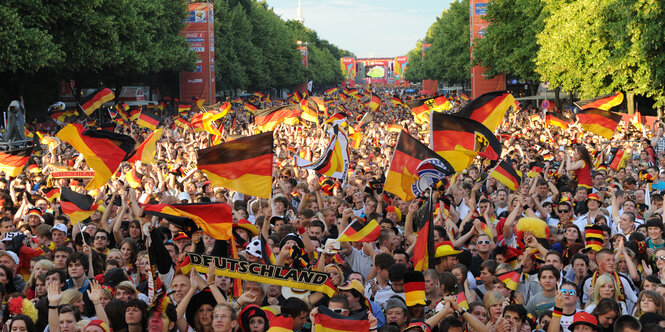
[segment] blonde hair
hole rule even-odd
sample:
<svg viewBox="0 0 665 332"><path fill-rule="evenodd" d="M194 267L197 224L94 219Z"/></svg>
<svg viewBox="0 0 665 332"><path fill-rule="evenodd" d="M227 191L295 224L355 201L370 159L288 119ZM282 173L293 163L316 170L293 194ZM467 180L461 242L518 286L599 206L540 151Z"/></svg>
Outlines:
<svg viewBox="0 0 665 332"><path fill-rule="evenodd" d="M29 289L33 287L36 281L36 276L35 271L37 267L42 267L46 269L47 271L55 268L55 266L53 262L47 259L43 259L36 262L34 267L27 282L26 281L25 289Z"/></svg>
<svg viewBox="0 0 665 332"><path fill-rule="evenodd" d="M61 297L58 303L59 307L60 306L71 304L74 304L79 301L83 299L83 294L79 291L75 289L66 289L61 295Z"/></svg>
<svg viewBox="0 0 665 332"><path fill-rule="evenodd" d="M498 291L489 291L484 295L483 299L483 303L485 307L489 310L492 306L499 304L504 304L502 303L506 300L505 296Z"/></svg>
<svg viewBox="0 0 665 332"><path fill-rule="evenodd" d="M229 303L227 302L223 302L218 304L213 308L213 313L219 310L223 310L224 309L228 310L231 315L231 320L237 320L237 313L236 309Z"/></svg>
<svg viewBox="0 0 665 332"><path fill-rule="evenodd" d="M614 288L614 294L612 299L618 302L618 287L612 275L608 274L603 274L597 278L594 288L594 290L589 301L589 304L597 304L601 299L600 292L600 288L606 284L611 283Z"/></svg>
<svg viewBox="0 0 665 332"><path fill-rule="evenodd" d="M107 254L107 258L111 253L115 253L119 254L120 259L119 263L121 267L125 265L124 258L121 251L119 249L115 248L110 250L109 251Z"/></svg>

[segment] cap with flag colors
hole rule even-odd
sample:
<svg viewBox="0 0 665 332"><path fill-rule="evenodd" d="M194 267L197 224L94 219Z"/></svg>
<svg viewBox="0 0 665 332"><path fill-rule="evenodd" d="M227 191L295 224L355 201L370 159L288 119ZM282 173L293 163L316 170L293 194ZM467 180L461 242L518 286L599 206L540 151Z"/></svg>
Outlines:
<svg viewBox="0 0 665 332"><path fill-rule="evenodd" d="M0 171L2 171L7 175L14 177L18 176L22 172L30 157L33 150L32 146L27 148L18 150L0 151Z"/></svg>
<svg viewBox="0 0 665 332"><path fill-rule="evenodd" d="M597 252L603 249L604 237L603 229L600 226L593 224L585 226L584 230L585 238L585 249L589 249Z"/></svg>
<svg viewBox="0 0 665 332"><path fill-rule="evenodd" d="M492 160L498 160L501 154L502 146L495 135L486 127L477 121L470 119L442 113L432 112L431 133L431 146L434 151L449 162L457 172L461 172L471 164L476 156L480 156Z"/></svg>
<svg viewBox="0 0 665 332"><path fill-rule="evenodd" d="M505 160L501 160L501 162L494 168L490 174L490 176L496 179L507 187L512 191L516 191L522 182L522 175L520 171L515 170L511 163Z"/></svg>
<svg viewBox="0 0 665 332"><path fill-rule="evenodd" d="M83 111L89 116L106 102L113 100L115 97L114 93L108 88L98 90L92 94L87 97L81 99L81 103L80 105Z"/></svg>
<svg viewBox="0 0 665 332"><path fill-rule="evenodd" d="M611 139L615 130L623 117L619 114L604 110L595 108L591 108L580 112L577 115L578 121L582 128L607 139Z"/></svg>
<svg viewBox="0 0 665 332"><path fill-rule="evenodd" d="M448 241L441 241L443 242L439 242L436 246L435 258L456 255L462 252L463 251L457 250L453 247L453 246L452 242Z"/></svg>
<svg viewBox="0 0 665 332"><path fill-rule="evenodd" d="M100 188L109 180L121 162L127 158L135 149L135 143L134 139L128 136L103 130L98 130L84 129L81 124L69 124L59 131L56 136L62 140L72 145L77 151L83 155L88 165L95 170L95 176L86 187L88 190Z"/></svg>
<svg viewBox="0 0 665 332"><path fill-rule="evenodd" d="M236 139L232 141L220 144L198 151L198 169L205 173L214 186L220 186L249 195L264 198L269 198L272 191L273 132L272 131L264 133Z"/></svg>
<svg viewBox="0 0 665 332"><path fill-rule="evenodd" d="M98 209L98 205L94 203L94 198L89 195L80 194L71 190L71 189L65 187L61 189L60 200L60 205L62 212L68 216L72 224L75 224L88 218Z"/></svg>
<svg viewBox="0 0 665 332"><path fill-rule="evenodd" d="M404 276L404 292L405 300L407 307L411 307L417 305L421 305L425 306L429 304L429 301L427 301L425 293L425 279L423 273L419 271L409 271Z"/></svg>
<svg viewBox="0 0 665 332"><path fill-rule="evenodd" d="M356 219L349 224L346 229L342 232L337 240L339 242L372 242L378 239L381 229L377 221L374 219L364 225L360 220Z"/></svg>
<svg viewBox="0 0 665 332"><path fill-rule="evenodd" d="M384 190L396 195L406 201L413 199L423 194L425 190L433 185L446 176L454 174L453 166L445 159L438 155L412 136L402 130L398 139L391 162L384 186Z"/></svg>
<svg viewBox="0 0 665 332"><path fill-rule="evenodd" d="M502 122L507 110L512 106L515 101L513 95L505 91L492 91L484 94L473 100L464 106L456 115L474 120L479 122L489 129L490 132L494 132Z"/></svg>

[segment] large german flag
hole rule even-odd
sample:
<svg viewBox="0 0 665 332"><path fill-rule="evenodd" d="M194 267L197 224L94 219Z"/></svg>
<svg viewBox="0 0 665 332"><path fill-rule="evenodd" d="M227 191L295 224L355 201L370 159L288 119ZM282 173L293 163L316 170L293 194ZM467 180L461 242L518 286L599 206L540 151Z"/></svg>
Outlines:
<svg viewBox="0 0 665 332"><path fill-rule="evenodd" d="M159 123L161 120L158 116L151 112L147 110L142 110L138 118L136 123L141 127L147 128L154 131L158 127Z"/></svg>
<svg viewBox="0 0 665 332"><path fill-rule="evenodd" d="M486 127L477 121L470 119L442 113L432 112L431 135L431 146L434 151L442 157L450 162L455 171L460 172L469 166L477 155L492 160L498 160L501 154L502 147L496 136Z"/></svg>
<svg viewBox="0 0 665 332"><path fill-rule="evenodd" d="M393 95L391 99L391 103L395 106L404 105L404 104L400 97Z"/></svg>
<svg viewBox="0 0 665 332"><path fill-rule="evenodd" d="M612 108L619 105L623 102L624 96L620 91L613 95L607 95L590 99L582 100L574 103L583 110L590 109L594 108L608 111Z"/></svg>
<svg viewBox="0 0 665 332"><path fill-rule="evenodd" d="M406 202L419 196L428 188L439 181L441 178L454 173L453 166L446 160L407 133L402 131L399 136L398 141L391 162L389 170L384 186L384 190L396 195Z"/></svg>
<svg viewBox="0 0 665 332"><path fill-rule="evenodd" d="M298 124L301 112L299 103L296 105L289 105L259 110L255 112L255 124L263 131L272 131L278 124L283 123L293 125Z"/></svg>
<svg viewBox="0 0 665 332"><path fill-rule="evenodd" d="M611 139L615 130L622 119L622 115L601 109L593 108L595 109L587 109L578 113L577 116L579 123L582 128L607 139Z"/></svg>
<svg viewBox="0 0 665 332"><path fill-rule="evenodd" d="M86 97L81 100L81 105L82 110L87 114L85 115L90 115L96 110L100 107L106 102L113 100L115 97L114 93L108 88L103 88L105 89L98 90L94 93Z"/></svg>
<svg viewBox="0 0 665 332"><path fill-rule="evenodd" d="M465 105L456 115L474 120L479 122L488 128L490 132L494 132L502 122L506 112L513 105L515 100L512 94L505 91L494 91L482 95Z"/></svg>
<svg viewBox="0 0 665 332"><path fill-rule="evenodd" d="M152 132L141 145L137 148L133 154L127 161L133 163L139 160L144 164L150 164L154 162L154 158L156 153L156 144L161 138L163 134L164 130L160 128Z"/></svg>
<svg viewBox="0 0 665 332"><path fill-rule="evenodd" d="M60 200L60 205L62 212L69 216L71 223L75 224L88 218L98 209L98 205L94 203L94 198L91 196L77 193L66 187L61 189Z"/></svg>
<svg viewBox="0 0 665 332"><path fill-rule="evenodd" d="M374 219L369 222L365 224L358 220L354 220L339 236L337 240L339 242L372 242L377 240L380 234L381 229L377 221Z"/></svg>
<svg viewBox="0 0 665 332"><path fill-rule="evenodd" d="M608 158L608 165L611 169L618 170L625 167L626 163L630 159L629 153L626 153L624 149L620 147L613 147L610 151L610 155Z"/></svg>
<svg viewBox="0 0 665 332"><path fill-rule="evenodd" d="M48 201L52 203L55 199L59 199L60 197L60 189L56 187L49 187L41 189L42 193L44 194Z"/></svg>
<svg viewBox="0 0 665 332"><path fill-rule="evenodd" d="M324 124L332 123L333 124L341 124L347 121L347 119L348 115L344 112L337 112L324 121Z"/></svg>
<svg viewBox="0 0 665 332"><path fill-rule="evenodd" d="M364 331L369 331L370 326L367 312L364 311L355 315L345 316L338 314L324 306L319 306L317 315L314 318L314 330L317 332L341 332Z"/></svg>
<svg viewBox="0 0 665 332"><path fill-rule="evenodd" d="M214 186L221 186L249 195L268 199L271 195L272 181L273 141L273 133L271 131L262 134L240 138L202 150L198 150L198 168L205 173Z"/></svg>
<svg viewBox="0 0 665 332"><path fill-rule="evenodd" d="M321 153L321 158L315 162L311 162L296 156L295 161L297 166L302 168L314 170L321 175L341 179L343 183L346 179L350 163L349 142L347 134L338 125L334 125L328 132L331 136L331 140L325 151Z"/></svg>
<svg viewBox="0 0 665 332"><path fill-rule="evenodd" d="M81 124L69 124L59 131L56 136L72 145L77 151L83 155L88 165L95 170L95 176L92 180L85 188L89 190L96 189L106 184L120 164L124 160L135 150L135 141L131 137L124 135L102 130L85 130Z"/></svg>
<svg viewBox="0 0 665 332"><path fill-rule="evenodd" d="M521 266L519 269L498 275L496 277L506 285L508 289L515 291L517 288L519 284L522 271L522 270Z"/></svg>
<svg viewBox="0 0 665 332"><path fill-rule="evenodd" d="M507 161L502 160L494 169L490 174L490 176L496 179L507 187L515 192L520 185L522 181L522 176L520 172L514 169L511 163Z"/></svg>
<svg viewBox="0 0 665 332"><path fill-rule="evenodd" d="M218 240L229 240L232 235L232 210L229 205L221 203L197 203L193 204L152 204L143 206L145 213L163 218L178 223L186 220L190 220L196 223L205 233Z"/></svg>
<svg viewBox="0 0 665 332"><path fill-rule="evenodd" d="M408 101L406 104L411 110L413 114L415 122L419 124L425 123L429 122L430 115L430 108L425 102L430 99L418 99L420 100Z"/></svg>
<svg viewBox="0 0 665 332"><path fill-rule="evenodd" d="M373 93L371 93L371 95L369 103L369 108L374 112L376 112L383 102L379 96Z"/></svg>
<svg viewBox="0 0 665 332"><path fill-rule="evenodd" d="M312 98L308 97L304 98L300 101L300 107L302 111L301 116L303 120L311 122L318 123L318 105Z"/></svg>
<svg viewBox="0 0 665 332"><path fill-rule="evenodd" d="M29 160L30 155L31 155L34 148L30 147L25 149L10 151L0 151L0 171L2 171L7 175L14 177L19 175L23 170L25 166Z"/></svg>
<svg viewBox="0 0 665 332"><path fill-rule="evenodd" d="M556 126L562 129L566 129L572 121L570 119L563 115L558 113L551 112L547 112L546 115L545 119L546 125L549 125Z"/></svg>

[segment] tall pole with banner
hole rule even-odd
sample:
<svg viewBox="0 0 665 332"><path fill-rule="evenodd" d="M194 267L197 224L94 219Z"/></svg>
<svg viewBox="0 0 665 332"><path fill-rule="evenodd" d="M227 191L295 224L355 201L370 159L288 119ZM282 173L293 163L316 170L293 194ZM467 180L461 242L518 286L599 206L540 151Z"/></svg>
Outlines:
<svg viewBox="0 0 665 332"><path fill-rule="evenodd" d="M191 72L181 71L180 76L180 99L184 101L188 101L195 97L204 99L209 104L215 104L215 75L214 52L214 20L213 3L196 2L188 4L188 12L185 21L185 28L181 33L187 40L189 44L190 50L195 52L198 57L194 71Z"/></svg>

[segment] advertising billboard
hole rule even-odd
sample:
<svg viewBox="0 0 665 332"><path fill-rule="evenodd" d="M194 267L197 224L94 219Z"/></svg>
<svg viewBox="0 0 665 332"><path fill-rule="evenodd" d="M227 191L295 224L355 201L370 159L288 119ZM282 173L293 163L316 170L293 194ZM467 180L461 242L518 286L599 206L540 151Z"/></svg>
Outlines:
<svg viewBox="0 0 665 332"><path fill-rule="evenodd" d="M188 101L195 97L205 99L207 103L211 104L215 103L215 75L214 52L214 26L213 5L210 3L190 3L188 6L188 14L184 21L185 27L181 33L187 40L189 44L190 50L194 51L198 56L195 69L191 72L181 71L180 76L180 99L184 101Z"/></svg>
<svg viewBox="0 0 665 332"><path fill-rule="evenodd" d="M356 62L355 58L349 57L344 57L346 58L341 58L340 61L342 72L346 80L354 80L356 76Z"/></svg>
<svg viewBox="0 0 665 332"><path fill-rule="evenodd" d="M490 79L484 75L486 68L479 66L475 66L471 68L471 82L472 98L475 98L485 93L498 90L506 90L505 74L502 74ZM482 18L486 12L487 4L488 0L470 0L470 28L471 34L470 38L471 58L473 58L473 52L474 40L483 38L485 30L489 24L489 23Z"/></svg>
<svg viewBox="0 0 665 332"><path fill-rule="evenodd" d="M404 80L404 74L406 69L408 65L408 57L406 56L398 56L400 57L395 57L393 64L394 68L393 69L393 73L395 80L396 81L400 81Z"/></svg>

